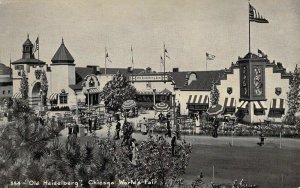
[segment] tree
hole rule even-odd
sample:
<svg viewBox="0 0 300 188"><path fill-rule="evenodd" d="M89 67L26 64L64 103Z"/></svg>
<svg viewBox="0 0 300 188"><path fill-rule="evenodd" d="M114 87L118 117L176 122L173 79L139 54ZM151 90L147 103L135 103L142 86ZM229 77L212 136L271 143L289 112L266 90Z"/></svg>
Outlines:
<svg viewBox="0 0 300 188"><path fill-rule="evenodd" d="M295 124L296 118L295 119L295 115L300 109L300 90L299 85L300 83L298 69L296 65L293 75L292 73L292 77L289 88L289 92L287 92L287 101L288 109L286 117L285 116L284 121L288 124Z"/></svg>
<svg viewBox="0 0 300 188"><path fill-rule="evenodd" d="M29 106L27 100L20 99L15 101L12 107L12 122L10 122L3 127L0 133L0 185L6 184L13 180L21 180L36 178L41 175L39 170L43 171L42 166L39 167L39 162L47 152L48 144L51 140L57 137L59 133L63 128L53 119L46 119L43 126L39 123L39 119L35 115L33 111Z"/></svg>
<svg viewBox="0 0 300 188"><path fill-rule="evenodd" d="M138 156L137 164L133 165L128 159L128 157L123 157L129 155L126 149L123 148L122 155L117 155L116 158L117 163L116 163L118 171L117 172L117 179L125 180L129 181L133 179L134 180L141 180L141 185L138 187L145 187L149 186L144 182L152 182L152 187L173 187L181 181L181 175L183 175L188 164L189 158L191 151L191 145L185 142L184 141L176 146L176 155L174 158L172 155L171 148L171 144L162 137L155 139L150 139L147 141L143 141L138 148L137 156Z"/></svg>
<svg viewBox="0 0 300 188"><path fill-rule="evenodd" d="M118 71L111 81L107 82L103 89L103 94L102 98L103 98L107 107L114 111L116 111L121 108L122 105L124 101L135 98L136 90L136 88L132 85L130 83L125 76Z"/></svg>
<svg viewBox="0 0 300 188"><path fill-rule="evenodd" d="M27 100L28 98L29 86L27 78L24 70L23 70L21 75L20 90L22 97L22 99Z"/></svg>
<svg viewBox="0 0 300 188"><path fill-rule="evenodd" d="M219 101L219 97L220 93L219 95L219 90L217 89L215 81L214 83L213 81L210 93L210 101L212 105L213 107L213 105L217 105Z"/></svg>
<svg viewBox="0 0 300 188"><path fill-rule="evenodd" d="M46 99L48 91L48 82L46 74L47 73L43 70L41 73L41 78L40 76L41 83L42 99L42 104L45 105L46 105Z"/></svg>

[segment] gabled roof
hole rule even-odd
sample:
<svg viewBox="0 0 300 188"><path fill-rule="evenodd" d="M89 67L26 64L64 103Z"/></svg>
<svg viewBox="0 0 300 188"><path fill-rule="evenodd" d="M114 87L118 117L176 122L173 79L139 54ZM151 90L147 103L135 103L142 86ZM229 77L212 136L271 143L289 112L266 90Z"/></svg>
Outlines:
<svg viewBox="0 0 300 188"><path fill-rule="evenodd" d="M82 83L84 78L88 75L92 74L96 74L96 68L90 67L75 67L76 78L76 84L74 85L70 85L70 88L74 90L78 90L82 89ZM128 76L132 73L129 73L127 68L107 68L106 70L106 74L110 75L114 75L115 74L119 71L126 76ZM133 74L137 74L145 69L140 69L138 68L133 70ZM104 68L100 68L100 73L103 74L104 74L105 70Z"/></svg>
<svg viewBox="0 0 300 188"><path fill-rule="evenodd" d="M29 38L27 38L27 39L23 44L23 46L33 46L33 45Z"/></svg>
<svg viewBox="0 0 300 188"><path fill-rule="evenodd" d="M71 64L75 61L74 60L72 56L64 44L64 42L62 38L62 42L59 48L51 60L54 63L66 63Z"/></svg>
<svg viewBox="0 0 300 188"><path fill-rule="evenodd" d="M0 75L10 75L11 73L11 69L7 66L1 63L0 64Z"/></svg>

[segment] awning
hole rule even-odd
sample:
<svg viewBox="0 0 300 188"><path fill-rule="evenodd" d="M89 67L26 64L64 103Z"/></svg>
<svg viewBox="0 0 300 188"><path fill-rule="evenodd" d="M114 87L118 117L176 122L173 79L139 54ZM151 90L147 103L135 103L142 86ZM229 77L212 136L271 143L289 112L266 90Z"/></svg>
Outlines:
<svg viewBox="0 0 300 188"><path fill-rule="evenodd" d="M284 99L276 98L278 99L273 99L271 102L271 109L284 109Z"/></svg>
<svg viewBox="0 0 300 188"><path fill-rule="evenodd" d="M50 101L57 100L58 93L53 93L49 96L48 100L49 99Z"/></svg>
<svg viewBox="0 0 300 188"><path fill-rule="evenodd" d="M12 99L17 99L22 98L22 96L21 92L19 92L15 93L12 97Z"/></svg>
<svg viewBox="0 0 300 188"><path fill-rule="evenodd" d="M96 88L91 88L86 90L88 91L86 92L83 93L85 94L99 94L100 92L100 90Z"/></svg>
<svg viewBox="0 0 300 188"><path fill-rule="evenodd" d="M267 108L264 101L253 101L254 110L255 109L259 109L266 110Z"/></svg>
<svg viewBox="0 0 300 188"><path fill-rule="evenodd" d="M189 95L189 98L187 104L207 104L208 106L209 102L209 98L208 95Z"/></svg>
<svg viewBox="0 0 300 188"><path fill-rule="evenodd" d="M224 108L235 108L236 104L235 103L235 99L233 98L225 98L224 104Z"/></svg>
<svg viewBox="0 0 300 188"><path fill-rule="evenodd" d="M239 109L246 109L248 105L249 101L240 101L239 105L238 106Z"/></svg>

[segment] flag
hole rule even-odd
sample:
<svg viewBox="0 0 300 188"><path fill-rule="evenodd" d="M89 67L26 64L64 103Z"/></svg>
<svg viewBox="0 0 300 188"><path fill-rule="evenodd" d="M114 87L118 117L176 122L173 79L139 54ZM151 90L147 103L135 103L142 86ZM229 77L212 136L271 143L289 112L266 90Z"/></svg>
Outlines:
<svg viewBox="0 0 300 188"><path fill-rule="evenodd" d="M206 60L214 60L216 56L208 53L206 51Z"/></svg>
<svg viewBox="0 0 300 188"><path fill-rule="evenodd" d="M39 50L39 37L37 37L36 41L35 41L33 53L34 53Z"/></svg>
<svg viewBox="0 0 300 188"><path fill-rule="evenodd" d="M168 52L166 48L165 51L165 56L170 59L169 55L168 57Z"/></svg>
<svg viewBox="0 0 300 188"><path fill-rule="evenodd" d="M164 57L160 56L161 62L161 64L164 64L163 58Z"/></svg>
<svg viewBox="0 0 300 188"><path fill-rule="evenodd" d="M111 64L112 62L108 54L108 52L106 52L106 57L105 55L106 60L110 62Z"/></svg>
<svg viewBox="0 0 300 188"><path fill-rule="evenodd" d="M265 55L259 48L258 51L258 55L264 56Z"/></svg>
<svg viewBox="0 0 300 188"><path fill-rule="evenodd" d="M266 19L262 17L262 14L261 16L257 10L256 12L256 10L250 3L249 5L249 21L251 22L264 23L268 23L270 22Z"/></svg>

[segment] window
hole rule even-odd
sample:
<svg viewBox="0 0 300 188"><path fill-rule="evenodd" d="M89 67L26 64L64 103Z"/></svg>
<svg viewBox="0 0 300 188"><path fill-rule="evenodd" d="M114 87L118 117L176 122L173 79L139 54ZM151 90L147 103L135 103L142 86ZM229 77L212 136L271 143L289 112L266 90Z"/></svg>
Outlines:
<svg viewBox="0 0 300 188"><path fill-rule="evenodd" d="M265 110L263 109L254 109L254 114L257 115L265 115Z"/></svg>
<svg viewBox="0 0 300 188"><path fill-rule="evenodd" d="M8 94L10 94L10 90L8 90Z"/></svg>
<svg viewBox="0 0 300 188"><path fill-rule="evenodd" d="M5 90L3 90L3 96L5 94Z"/></svg>
<svg viewBox="0 0 300 188"><path fill-rule="evenodd" d="M15 68L15 70L24 70L24 65L16 65Z"/></svg>
<svg viewBox="0 0 300 188"><path fill-rule="evenodd" d="M59 98L60 100L60 104L67 104L68 102L68 98L67 94L60 94Z"/></svg>

